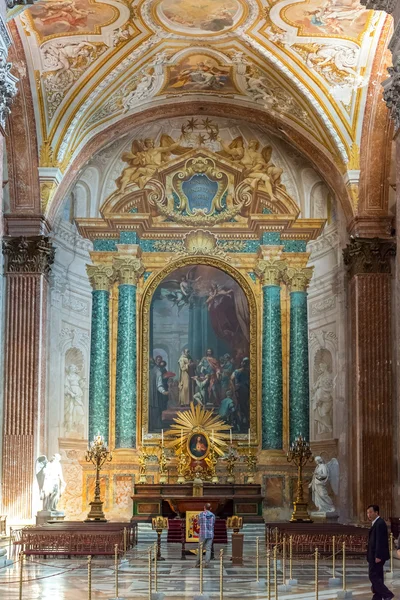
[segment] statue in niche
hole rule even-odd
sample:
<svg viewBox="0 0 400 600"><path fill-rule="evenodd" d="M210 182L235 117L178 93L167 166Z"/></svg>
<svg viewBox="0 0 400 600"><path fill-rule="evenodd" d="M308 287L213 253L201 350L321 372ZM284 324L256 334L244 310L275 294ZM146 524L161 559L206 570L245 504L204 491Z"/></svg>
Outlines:
<svg viewBox="0 0 400 600"><path fill-rule="evenodd" d="M55 453L49 461L45 455L43 455L38 457L36 461L36 478L39 486L40 494L40 498L43 502L43 511L58 514L57 507L59 501L66 487L66 483L63 477L61 462L61 456Z"/></svg>
<svg viewBox="0 0 400 600"><path fill-rule="evenodd" d="M316 377L315 382L311 389L312 405L314 416L314 420L316 424L316 434L331 434L333 431L333 393L336 377L334 378L332 374L332 354L326 349L321 349L315 354L314 365L314 372Z"/></svg>
<svg viewBox="0 0 400 600"><path fill-rule="evenodd" d="M328 492L328 484L330 484L333 491L336 495L338 493L339 479L339 464L336 458L332 458L327 464L322 457L318 456L315 459L316 467L309 487L312 491L312 499L318 510L318 513L335 513L335 507L331 498Z"/></svg>
<svg viewBox="0 0 400 600"><path fill-rule="evenodd" d="M66 432L82 438L84 437L84 424L85 416L84 393L84 386L85 380L81 375L83 368L83 356L81 351L76 348L71 348L66 352L65 365L64 398L65 398L64 407L64 427Z"/></svg>

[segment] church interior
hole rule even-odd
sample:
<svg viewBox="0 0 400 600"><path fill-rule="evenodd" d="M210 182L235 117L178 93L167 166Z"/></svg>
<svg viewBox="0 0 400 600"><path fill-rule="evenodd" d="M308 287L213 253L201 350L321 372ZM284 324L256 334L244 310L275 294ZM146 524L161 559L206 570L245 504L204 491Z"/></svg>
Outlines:
<svg viewBox="0 0 400 600"><path fill-rule="evenodd" d="M400 1L385 0L0 0L0 163L2 167L0 317L0 597L5 600L181 599L296 599L371 598L366 555L370 532L366 508L377 504L387 527L386 583L392 595L400 592L400 427L400 264L397 253L397 183L400 167ZM203 523L211 511L212 535ZM384 598L372 584L373 600Z"/></svg>

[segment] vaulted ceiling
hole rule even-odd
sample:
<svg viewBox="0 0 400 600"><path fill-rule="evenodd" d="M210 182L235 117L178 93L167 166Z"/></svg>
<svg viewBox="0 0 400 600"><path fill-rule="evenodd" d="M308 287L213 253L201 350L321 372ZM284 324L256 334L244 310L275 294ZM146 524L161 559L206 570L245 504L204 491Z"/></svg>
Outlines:
<svg viewBox="0 0 400 600"><path fill-rule="evenodd" d="M14 65L22 76L28 77L32 91L41 167L58 167L62 177L83 149L99 134L120 123L128 123L130 117L158 106L160 117L164 111L180 115L179 105L187 113L187 101L218 104L262 111L278 130L285 131L285 125L332 160L346 180L350 193L360 167L359 149L369 97L380 95L380 82L385 79L388 60L385 50L391 31L390 19L385 13L368 11L354 0L134 0L42 0L22 12L17 8L8 13L13 38L19 37L26 57L26 65ZM103 136L100 143L107 145L107 136Z"/></svg>

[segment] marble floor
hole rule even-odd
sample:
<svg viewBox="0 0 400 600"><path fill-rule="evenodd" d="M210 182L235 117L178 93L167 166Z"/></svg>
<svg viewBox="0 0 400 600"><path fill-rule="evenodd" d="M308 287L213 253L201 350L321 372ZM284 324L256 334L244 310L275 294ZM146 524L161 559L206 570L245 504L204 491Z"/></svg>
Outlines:
<svg viewBox="0 0 400 600"><path fill-rule="evenodd" d="M23 588L22 599L27 600L84 600L88 598L87 561L78 559L61 559L50 559L26 560L23 572ZM199 570L194 567L196 558L189 555L185 561L180 560L179 548L172 546L161 549L166 560L158 563L158 592L164 593L165 600L182 599L191 599L199 593ZM246 548L244 567L232 567L228 553L225 558L223 571L224 579L223 598L232 600L241 599L245 596L250 600L267 599L266 579L265 556L260 556L260 574L261 584L256 584L255 553L254 548ZM119 599L140 599L149 598L148 567L148 545L143 543L127 554L126 561L119 566ZM314 575L314 560L310 557L295 562L293 576L298 579L298 585L291 592L278 592L278 600L303 600L315 598ZM115 576L113 560L97 558L93 560L92 579L92 599L104 600L115 598ZM347 571L347 588L357 600L366 600L371 598L367 575L367 565L363 560L349 561ZM9 567L0 569L0 600L19 600L19 565L15 564ZM215 559L210 568L204 570L203 593L211 599L220 599L219 584L220 570L219 559ZM328 580L331 575L331 564L327 561L321 561L319 569L319 599L328 600L336 598L338 588L328 588ZM386 583L400 598L400 570L395 569L393 580ZM282 574L278 568L278 582L281 583ZM216 557L219 556L219 547L215 547ZM271 598L274 598L272 581ZM340 568L336 574L340 577Z"/></svg>

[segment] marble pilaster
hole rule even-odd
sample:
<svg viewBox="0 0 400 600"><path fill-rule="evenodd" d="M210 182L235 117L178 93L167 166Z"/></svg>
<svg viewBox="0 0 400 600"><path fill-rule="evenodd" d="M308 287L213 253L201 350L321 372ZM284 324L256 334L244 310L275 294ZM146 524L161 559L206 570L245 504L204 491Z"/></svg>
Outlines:
<svg viewBox="0 0 400 600"><path fill-rule="evenodd" d="M300 433L309 441L310 436L309 425L310 417L309 410L309 386L308 329L307 298L307 288L312 276L313 269L308 267L302 268L288 268L286 272L285 277L290 289L290 346L289 369L289 427L290 443Z"/></svg>
<svg viewBox="0 0 400 600"><path fill-rule="evenodd" d="M281 309L281 289L280 285L285 267L284 261L273 261L259 260L255 272L261 278L263 294L262 355L262 449L282 449L283 443L283 407L282 352Z"/></svg>
<svg viewBox="0 0 400 600"><path fill-rule="evenodd" d="M355 518L365 521L365 508L372 502L379 504L383 515L388 516L393 515L393 482L395 457L393 439L392 343L391 290L391 269L390 258L395 252L395 246L391 241L375 239L359 239L351 241L344 250L343 254L349 277L349 305L351 329L351 408L350 413L351 443L349 447L349 460L351 467L352 504Z"/></svg>
<svg viewBox="0 0 400 600"><path fill-rule="evenodd" d="M118 289L118 322L117 345L116 386L116 448L131 448L136 446L136 401L137 397L136 382L136 361L137 357L136 348L136 287L139 277L144 273L144 268L140 259L136 257L127 257L114 260L114 266L119 284Z"/></svg>
<svg viewBox="0 0 400 600"><path fill-rule="evenodd" d="M92 312L91 335L90 368L89 395L89 440L99 433L104 436L105 440L109 441L109 407L110 385L109 373L110 347L109 314L110 287L113 276L113 267L106 265L87 265L87 273L93 289L92 294Z"/></svg>
<svg viewBox="0 0 400 600"><path fill-rule="evenodd" d="M48 275L54 259L54 249L48 238L41 236L29 238L8 238L3 241L3 253L5 257L5 276L6 280L5 293L5 340L4 393L2 472L2 509L11 521L32 518L32 496L35 458L46 449L45 432L46 337Z"/></svg>

